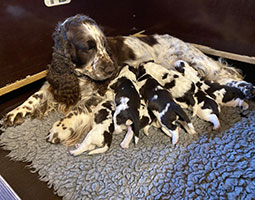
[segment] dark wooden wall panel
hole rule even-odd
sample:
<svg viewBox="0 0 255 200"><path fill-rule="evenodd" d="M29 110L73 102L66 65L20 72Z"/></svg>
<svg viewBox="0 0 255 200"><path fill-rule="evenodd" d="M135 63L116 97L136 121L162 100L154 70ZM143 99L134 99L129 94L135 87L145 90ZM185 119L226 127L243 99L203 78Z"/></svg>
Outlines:
<svg viewBox="0 0 255 200"><path fill-rule="evenodd" d="M53 43L51 35L57 22L61 21L70 16L80 13L86 14L92 17L103 27L107 35L113 35L134 33L145 29L147 33L167 33L180 38L186 41L206 45L221 50L241 54L255 56L255 1L251 0L242 1L238 0L192 0L184 0L180 1L176 0L87 0L72 0L70 4L49 8L45 6L43 0L12 0L12 1L0 1L0 60L1 72L0 87L19 79L23 78L29 74L34 74L44 69L50 61Z"/></svg>
<svg viewBox="0 0 255 200"><path fill-rule="evenodd" d="M36 73L44 70L47 64L50 63L53 42L52 41L51 35L57 22L61 21L70 16L79 13L87 14L93 18L103 27L107 35L126 35L146 29L146 33L167 33L180 38L186 41L206 45L221 50L246 55L255 56L255 0L249 0L144 0L72 0L71 4L55 7L48 8L44 5L43 0L2 0L0 3L0 87L23 78L27 75ZM61 199L53 195L53 189L49 190L45 183L39 182L37 174L31 174L24 164L11 161L4 157L8 153L0 149L0 160L2 164L0 168L0 172L7 180L19 195L23 199ZM40 87L43 81L42 80L0 97L0 118L5 113L9 111L22 102ZM254 66L247 66L246 74L250 75L250 81L253 77L254 71L248 71ZM240 63L233 63L239 66Z"/></svg>

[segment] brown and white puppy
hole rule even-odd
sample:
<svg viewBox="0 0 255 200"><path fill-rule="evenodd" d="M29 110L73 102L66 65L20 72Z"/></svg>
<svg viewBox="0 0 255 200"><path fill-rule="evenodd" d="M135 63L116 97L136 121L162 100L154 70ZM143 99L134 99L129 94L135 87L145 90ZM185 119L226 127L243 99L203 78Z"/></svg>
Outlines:
<svg viewBox="0 0 255 200"><path fill-rule="evenodd" d="M196 115L200 118L213 124L213 129L217 129L221 126L218 118L219 112L219 108L216 102L208 95L199 88L195 83L192 78L187 78L181 73L177 71L172 70L168 70L158 64L151 62L147 62L139 66L139 70L140 74L147 73L153 77L166 89L170 92L176 102L183 108L190 108L193 112L193 116ZM195 79L199 77L194 77Z"/></svg>
<svg viewBox="0 0 255 200"><path fill-rule="evenodd" d="M153 113L160 124L163 130L168 136L172 137L172 144L177 144L179 137L179 129L177 126L177 122L180 122L188 133L192 134L196 133L192 123L186 114L180 106L173 100L172 95L155 80L150 74L145 74L138 78L139 92L144 99L148 107Z"/></svg>
<svg viewBox="0 0 255 200"><path fill-rule="evenodd" d="M150 124L151 120L148 111L144 104L142 104L139 93L138 94L137 87L135 70L133 67L126 65L122 69L116 79L111 82L109 86L114 92L114 97L115 111L113 115L114 126L115 128L115 133L121 133L122 131L128 129L124 139L120 144L122 148L128 148L131 140L134 135L135 143L137 145L139 138L139 130Z"/></svg>
<svg viewBox="0 0 255 200"><path fill-rule="evenodd" d="M229 106L234 107L238 106L243 108L244 110L248 109L249 105L244 101L244 96L242 92L237 88L228 86L229 85L222 85L218 83L207 80L201 80L198 76L198 74L196 70L186 62L182 60L178 60L174 65L176 69L180 72L186 77L193 80L199 88L205 92L211 97L219 104L225 106Z"/></svg>
<svg viewBox="0 0 255 200"><path fill-rule="evenodd" d="M88 155L103 153L107 151L110 147L112 140L112 134L114 130L114 126L113 122L112 115L114 108L113 102L110 100L105 100L96 106L95 111L93 118L94 119L93 121L92 128L87 135L81 144L77 145L77 149L72 150L70 151L71 155L77 156L78 155L86 151L89 151Z"/></svg>

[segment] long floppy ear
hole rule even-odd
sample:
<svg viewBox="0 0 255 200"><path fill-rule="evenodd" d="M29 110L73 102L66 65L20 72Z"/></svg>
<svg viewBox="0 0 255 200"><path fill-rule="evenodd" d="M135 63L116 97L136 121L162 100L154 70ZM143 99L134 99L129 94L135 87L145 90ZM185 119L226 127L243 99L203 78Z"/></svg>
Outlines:
<svg viewBox="0 0 255 200"><path fill-rule="evenodd" d="M60 23L59 23L56 28L52 35L52 36L54 43L53 49L54 53L61 55L71 60L71 52L73 49L70 43L67 39L66 32L66 26L68 25L64 25Z"/></svg>
<svg viewBox="0 0 255 200"><path fill-rule="evenodd" d="M65 58L61 56L55 55L53 52L53 56L52 61L50 65L48 65L48 72L46 78L50 85L50 90L52 93L56 101L60 103L64 104L68 107L72 105L74 105L79 101L80 97L80 92L79 81L75 73L73 64Z"/></svg>

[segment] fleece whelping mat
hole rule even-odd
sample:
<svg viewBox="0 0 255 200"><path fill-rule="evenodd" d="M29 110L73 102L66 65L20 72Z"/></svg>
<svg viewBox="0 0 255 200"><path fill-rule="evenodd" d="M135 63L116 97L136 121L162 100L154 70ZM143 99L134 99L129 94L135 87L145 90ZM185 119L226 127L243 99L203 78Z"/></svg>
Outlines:
<svg viewBox="0 0 255 200"><path fill-rule="evenodd" d="M195 117L191 118L198 133L193 136L181 131L178 145L172 146L170 138L155 128L150 128L150 136L145 136L141 131L139 143L135 146L132 142L129 149L122 149L119 145L125 135L114 135L113 142L109 151L100 155L89 156L85 153L76 157L71 156L66 146L50 144L46 142L45 138L53 123L61 117L58 113L52 113L42 120L36 119L26 119L22 125L5 129L0 138L0 144L4 150L10 150L9 157L18 161L31 162L31 170L37 171L40 176L40 180L48 182L48 187L53 187L57 194L65 199L91 199L96 200L115 199L152 199L232 199L255 199L255 103L251 101L249 111L243 116L238 108L223 108L220 115L221 127L219 131L212 131L212 125Z"/></svg>

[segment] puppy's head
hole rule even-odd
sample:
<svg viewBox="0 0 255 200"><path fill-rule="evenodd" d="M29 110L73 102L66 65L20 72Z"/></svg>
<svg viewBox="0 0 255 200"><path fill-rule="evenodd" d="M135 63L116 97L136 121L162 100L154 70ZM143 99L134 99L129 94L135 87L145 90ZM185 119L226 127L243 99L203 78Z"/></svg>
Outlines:
<svg viewBox="0 0 255 200"><path fill-rule="evenodd" d="M174 65L175 69L179 72L184 75L185 73L185 62L183 60L179 60L175 62Z"/></svg>
<svg viewBox="0 0 255 200"><path fill-rule="evenodd" d="M63 23L59 23L53 36L55 44L54 49L56 51L60 51L76 65L75 70L79 75L85 75L89 77L94 80L104 80L110 78L116 71L116 64L113 59L105 37L102 31L93 19L83 15L77 15L66 19ZM60 48L64 47L64 49Z"/></svg>

